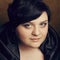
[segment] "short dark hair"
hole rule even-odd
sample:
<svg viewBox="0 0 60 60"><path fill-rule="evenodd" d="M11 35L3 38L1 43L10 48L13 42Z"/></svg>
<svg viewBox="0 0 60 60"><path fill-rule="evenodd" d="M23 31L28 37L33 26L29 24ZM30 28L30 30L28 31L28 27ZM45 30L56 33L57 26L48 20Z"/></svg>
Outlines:
<svg viewBox="0 0 60 60"><path fill-rule="evenodd" d="M9 6L8 11L8 15L11 22L16 25L30 21L37 18L41 15L43 11L46 11L48 15L48 21L50 21L50 19L51 13L49 8L44 2L37 0L16 0L11 4Z"/></svg>

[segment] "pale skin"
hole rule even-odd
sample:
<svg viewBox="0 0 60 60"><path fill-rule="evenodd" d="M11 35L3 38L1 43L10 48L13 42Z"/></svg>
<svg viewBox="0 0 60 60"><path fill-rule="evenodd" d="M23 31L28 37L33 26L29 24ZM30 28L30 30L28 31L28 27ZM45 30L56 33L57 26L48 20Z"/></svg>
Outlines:
<svg viewBox="0 0 60 60"><path fill-rule="evenodd" d="M39 48L41 44L45 41L48 31L48 16L46 12L44 11L38 18L31 21L27 22L23 24L21 24L18 26L17 26L16 30L19 37L22 43L20 44L19 45L20 56L20 60L38 60L36 59L40 60L44 60L44 56L40 49Z"/></svg>

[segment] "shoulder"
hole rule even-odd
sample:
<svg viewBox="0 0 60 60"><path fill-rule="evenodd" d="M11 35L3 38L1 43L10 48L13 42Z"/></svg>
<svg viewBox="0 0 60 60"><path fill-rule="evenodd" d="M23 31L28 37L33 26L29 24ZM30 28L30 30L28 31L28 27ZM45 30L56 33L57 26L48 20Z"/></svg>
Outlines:
<svg viewBox="0 0 60 60"><path fill-rule="evenodd" d="M7 37L6 32L7 24L5 24L1 26L0 29L0 59L2 60L6 60L8 59L4 56L8 53L6 49L8 47L6 47L8 43L7 40L6 35ZM4 53L4 51L5 51L5 52Z"/></svg>
<svg viewBox="0 0 60 60"><path fill-rule="evenodd" d="M7 40L8 32L9 27L8 29L9 23L7 23L3 25L0 27L0 40L4 41L2 40L6 41Z"/></svg>
<svg viewBox="0 0 60 60"><path fill-rule="evenodd" d="M19 56L17 51L16 53L16 49L18 52L17 45L14 44L10 41L14 39L11 39L12 35L11 28L8 22L6 25L5 23L2 27L1 25L0 32L0 60L13 60L16 59L14 60L20 59L17 57Z"/></svg>
<svg viewBox="0 0 60 60"><path fill-rule="evenodd" d="M52 60L60 60L60 56L59 58L60 54L60 38L58 34L57 33L54 28L53 28L49 25L48 33L46 39L41 46L41 49L45 56L45 58L49 60L49 59Z"/></svg>
<svg viewBox="0 0 60 60"><path fill-rule="evenodd" d="M60 54L60 37L56 31L55 30L55 29L50 26L49 25L48 36L48 41L49 41L46 48L47 48L51 51L49 52L50 54L50 59L53 60L60 60L60 56L59 58Z"/></svg>
<svg viewBox="0 0 60 60"><path fill-rule="evenodd" d="M48 36L51 42L51 44L54 44L55 43L54 47L55 46L56 48L56 45L58 49L60 46L60 38L59 34L55 31L55 29L50 26L49 27L49 31L48 29L49 33L48 31Z"/></svg>
<svg viewBox="0 0 60 60"><path fill-rule="evenodd" d="M0 27L0 39L4 39L3 40L5 39L5 42L8 38L9 39L13 36L13 32L15 32L13 26L12 28L12 24L9 22L5 24Z"/></svg>
<svg viewBox="0 0 60 60"><path fill-rule="evenodd" d="M0 27L0 34L4 33L4 31L5 33L8 28L10 24L8 23L10 22L6 23L1 26Z"/></svg>
<svg viewBox="0 0 60 60"><path fill-rule="evenodd" d="M15 38L15 31L11 28L13 28L11 24L9 22L5 24L0 27L0 41L5 42L3 43L7 45L9 41L12 43L11 41L15 40L12 38Z"/></svg>

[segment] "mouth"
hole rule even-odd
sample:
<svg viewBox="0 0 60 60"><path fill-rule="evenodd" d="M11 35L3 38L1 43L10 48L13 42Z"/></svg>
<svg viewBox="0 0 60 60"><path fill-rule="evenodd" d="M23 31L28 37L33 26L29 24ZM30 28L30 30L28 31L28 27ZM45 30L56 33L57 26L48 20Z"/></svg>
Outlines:
<svg viewBox="0 0 60 60"><path fill-rule="evenodd" d="M39 38L30 38L32 41L37 42L41 39Z"/></svg>

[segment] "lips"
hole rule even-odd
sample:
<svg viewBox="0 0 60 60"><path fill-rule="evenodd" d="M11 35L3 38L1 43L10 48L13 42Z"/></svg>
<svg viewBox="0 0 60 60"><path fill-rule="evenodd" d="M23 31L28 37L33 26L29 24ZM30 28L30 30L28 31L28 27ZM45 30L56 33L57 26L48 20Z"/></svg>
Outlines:
<svg viewBox="0 0 60 60"><path fill-rule="evenodd" d="M40 38L30 38L31 40L36 42L39 41Z"/></svg>

